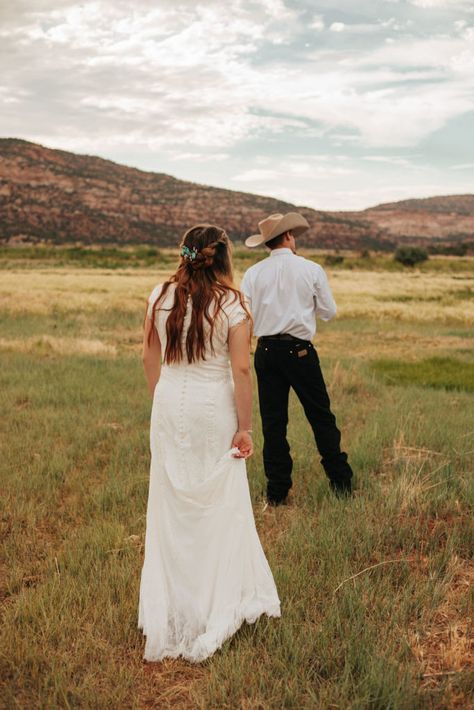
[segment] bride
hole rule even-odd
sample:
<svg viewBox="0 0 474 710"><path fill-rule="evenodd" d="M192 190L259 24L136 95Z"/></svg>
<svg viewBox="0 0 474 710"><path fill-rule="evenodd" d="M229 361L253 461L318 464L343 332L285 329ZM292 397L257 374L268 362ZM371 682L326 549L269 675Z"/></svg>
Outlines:
<svg viewBox="0 0 474 710"><path fill-rule="evenodd" d="M250 370L250 315L240 292L232 286L231 242L224 230L213 225L197 225L186 232L181 245L181 260L176 273L164 284L156 286L149 297L144 336L144 369L153 400L150 430L151 466L146 525L145 554L140 587L138 626L146 636L144 658L150 662L180 655L191 662L200 662L212 655L245 621L252 623L261 615L280 617L280 604L273 577L256 531L244 461L253 453L251 433L252 388Z"/></svg>

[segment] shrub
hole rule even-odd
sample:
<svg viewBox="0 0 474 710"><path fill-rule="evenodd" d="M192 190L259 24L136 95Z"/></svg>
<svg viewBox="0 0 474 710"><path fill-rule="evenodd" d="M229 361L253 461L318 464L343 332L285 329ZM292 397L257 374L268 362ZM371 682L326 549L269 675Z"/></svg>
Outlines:
<svg viewBox="0 0 474 710"><path fill-rule="evenodd" d="M324 261L325 265L330 266L334 266L342 264L344 261L344 257L340 255L336 254L329 254L324 256Z"/></svg>
<svg viewBox="0 0 474 710"><path fill-rule="evenodd" d="M433 245L429 247L429 254L458 256L462 257L466 255L469 249L469 245L466 241L462 243L447 245Z"/></svg>
<svg viewBox="0 0 474 710"><path fill-rule="evenodd" d="M425 261L428 259L428 254L425 248L413 246L399 246L394 253L394 260L406 266L412 266Z"/></svg>

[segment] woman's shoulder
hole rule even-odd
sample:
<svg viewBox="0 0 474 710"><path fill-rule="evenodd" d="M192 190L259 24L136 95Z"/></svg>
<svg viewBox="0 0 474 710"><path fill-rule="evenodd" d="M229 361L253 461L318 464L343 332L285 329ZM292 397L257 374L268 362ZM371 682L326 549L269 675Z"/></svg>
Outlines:
<svg viewBox="0 0 474 710"><path fill-rule="evenodd" d="M229 327L232 327L247 319L248 315L245 305L246 303L244 295L238 291L229 291L226 295L221 306L227 318Z"/></svg>
<svg viewBox="0 0 474 710"><path fill-rule="evenodd" d="M174 291L176 284L167 282L165 283L160 283L155 286L151 292L148 298L148 303L153 304L161 295L165 286L166 286L167 295Z"/></svg>
<svg viewBox="0 0 474 710"><path fill-rule="evenodd" d="M229 289L223 297L221 301L221 305L222 309L226 312L240 306L242 301L244 297L242 293L236 289L232 290Z"/></svg>
<svg viewBox="0 0 474 710"><path fill-rule="evenodd" d="M167 286L166 293L163 298L159 305L160 307L164 306L167 311L173 302L173 296L170 294L174 294L175 284L171 283L160 283L155 286L151 292L148 298L148 304L147 313L150 318L151 316L155 305L159 298L162 296L164 287Z"/></svg>
<svg viewBox="0 0 474 710"><path fill-rule="evenodd" d="M148 298L148 303L151 303L150 304L154 303L161 293L162 292L163 284L161 283L155 286L151 292Z"/></svg>

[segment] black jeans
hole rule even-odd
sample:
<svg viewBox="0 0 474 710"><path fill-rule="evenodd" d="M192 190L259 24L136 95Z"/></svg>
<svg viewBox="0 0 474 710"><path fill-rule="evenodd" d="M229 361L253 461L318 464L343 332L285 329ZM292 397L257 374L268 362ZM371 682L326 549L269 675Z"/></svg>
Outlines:
<svg viewBox="0 0 474 710"><path fill-rule="evenodd" d="M352 471L347 459L347 454L340 449L341 435L330 407L330 403L316 350L310 342L301 340L258 340L254 361L258 382L259 400L264 440L263 453L264 468L267 481L267 496L269 500L278 501L284 499L292 485L291 475L293 464L286 436L288 420L288 403L290 386L294 390L304 409L305 414L312 428L323 468L332 483L342 485L351 481Z"/></svg>

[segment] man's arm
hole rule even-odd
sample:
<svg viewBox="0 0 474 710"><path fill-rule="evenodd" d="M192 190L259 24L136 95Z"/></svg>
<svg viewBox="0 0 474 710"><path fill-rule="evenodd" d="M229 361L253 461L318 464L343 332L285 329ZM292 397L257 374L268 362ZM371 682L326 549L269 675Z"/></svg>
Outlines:
<svg viewBox="0 0 474 710"><path fill-rule="evenodd" d="M316 316L325 321L329 321L336 315L337 309L329 284L327 276L323 268L319 265L315 264L314 287L314 295L313 293L316 309Z"/></svg>

